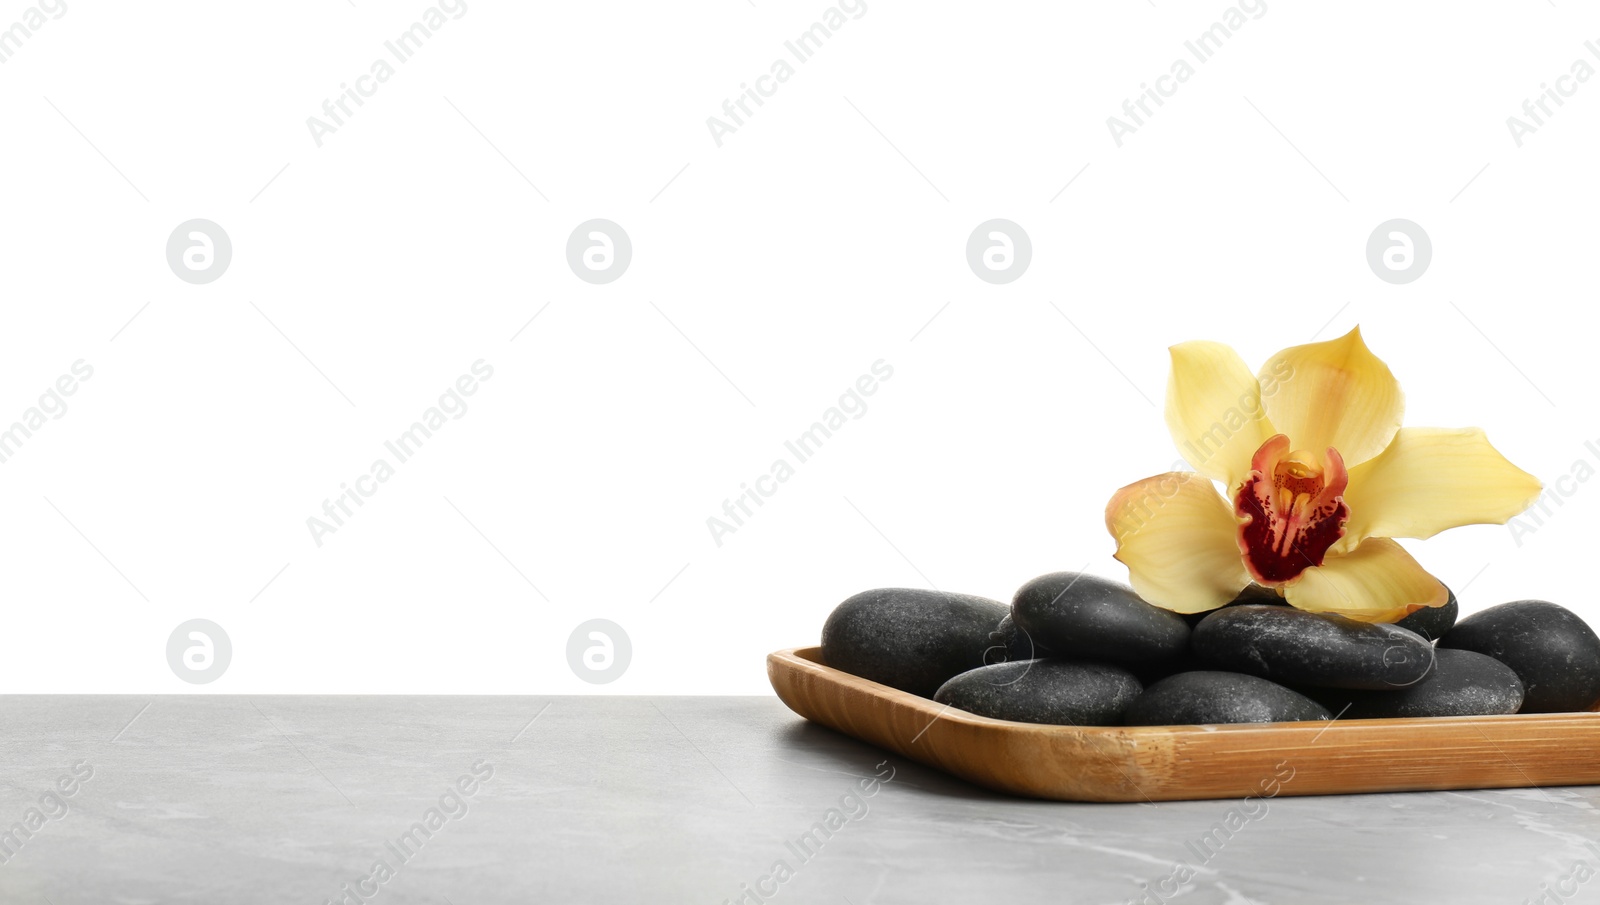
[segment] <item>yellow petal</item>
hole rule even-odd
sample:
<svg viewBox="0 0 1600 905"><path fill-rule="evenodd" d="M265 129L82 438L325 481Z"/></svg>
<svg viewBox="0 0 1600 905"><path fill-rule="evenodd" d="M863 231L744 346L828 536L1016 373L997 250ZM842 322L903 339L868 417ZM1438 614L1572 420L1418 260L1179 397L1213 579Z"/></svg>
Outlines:
<svg viewBox="0 0 1600 905"><path fill-rule="evenodd" d="M1260 371L1263 404L1269 419L1278 431L1288 435L1295 449L1320 450L1335 447L1351 468L1376 456L1390 443L1401 423L1404 406L1403 394L1390 369L1367 348L1357 327L1339 339L1293 347L1276 354Z"/></svg>
<svg viewBox="0 0 1600 905"><path fill-rule="evenodd" d="M1309 568L1284 588L1285 597L1291 605L1306 611L1337 614L1365 622L1394 622L1421 608L1445 605L1449 595L1443 584L1426 571L1396 542L1387 538L1370 538L1345 555L1330 555L1320 567Z"/></svg>
<svg viewBox="0 0 1600 905"><path fill-rule="evenodd" d="M1236 541L1237 521L1231 509L1209 480L1193 473L1173 472L1151 477L1115 492L1106 509L1106 526L1119 545L1115 557L1128 566L1132 587L1149 603L1183 614L1212 610L1233 599L1249 582Z"/></svg>
<svg viewBox="0 0 1600 905"><path fill-rule="evenodd" d="M1423 539L1450 528L1473 524L1503 524L1535 502L1541 491L1540 481L1503 458L1480 429L1402 428L1382 454L1349 471L1349 485L1343 497L1351 512L1341 547L1351 548L1367 537L1401 537Z"/></svg>
<svg viewBox="0 0 1600 905"><path fill-rule="evenodd" d="M1248 474L1252 454L1275 432L1261 405L1260 383L1233 349L1221 343L1193 340L1170 347L1172 365L1167 390L1165 417L1173 440L1186 461L1203 475L1224 482L1231 490Z"/></svg>

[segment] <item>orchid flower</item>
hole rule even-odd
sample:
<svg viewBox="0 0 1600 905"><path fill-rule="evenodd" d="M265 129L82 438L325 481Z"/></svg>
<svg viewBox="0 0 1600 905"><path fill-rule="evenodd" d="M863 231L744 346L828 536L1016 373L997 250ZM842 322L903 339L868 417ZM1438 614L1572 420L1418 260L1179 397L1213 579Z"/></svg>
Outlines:
<svg viewBox="0 0 1600 905"><path fill-rule="evenodd" d="M1252 581L1273 589L1293 607L1371 622L1394 622L1421 608L1445 605L1449 592L1392 538L1424 539L1455 526L1504 523L1536 501L1542 485L1493 449L1482 430L1401 427L1404 404L1401 388L1388 367L1367 348L1357 327L1339 339L1285 348L1254 376L1234 350L1217 342L1196 341L1173 345L1165 415L1173 439L1194 471L1159 474L1119 489L1107 504L1106 523L1135 590L1152 604L1181 613L1200 613L1229 603Z"/></svg>

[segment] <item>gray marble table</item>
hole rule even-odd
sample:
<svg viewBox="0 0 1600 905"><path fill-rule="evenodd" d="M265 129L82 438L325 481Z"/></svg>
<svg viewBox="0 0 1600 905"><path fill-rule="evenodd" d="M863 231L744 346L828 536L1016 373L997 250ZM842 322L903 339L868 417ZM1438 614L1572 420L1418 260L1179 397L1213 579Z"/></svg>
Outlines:
<svg viewBox="0 0 1600 905"><path fill-rule="evenodd" d="M983 901L1244 903L1249 902L1527 902L1600 902L1600 787L1275 799L1234 820L1229 839L1202 862L1193 843L1227 820L1236 803L1220 801L1125 805L1043 803L995 795L801 720L768 697L39 697L0 697L0 901L8 905L135 905L139 903L349 903L457 905L509 902L811 902L856 905Z"/></svg>

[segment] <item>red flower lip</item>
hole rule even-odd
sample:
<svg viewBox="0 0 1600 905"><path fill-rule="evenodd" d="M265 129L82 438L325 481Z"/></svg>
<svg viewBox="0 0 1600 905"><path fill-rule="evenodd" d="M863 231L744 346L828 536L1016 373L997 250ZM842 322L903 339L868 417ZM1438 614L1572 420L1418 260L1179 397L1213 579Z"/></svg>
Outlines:
<svg viewBox="0 0 1600 905"><path fill-rule="evenodd" d="M1296 579L1306 568L1321 566L1330 547L1344 535L1344 525L1351 512L1342 497L1348 485L1348 473L1337 450L1329 446L1322 464L1310 461L1313 457L1303 452L1290 452L1290 439L1278 433L1261 445L1252 458L1251 470L1234 499L1235 514L1240 518L1237 539L1247 568L1256 582L1274 587Z"/></svg>

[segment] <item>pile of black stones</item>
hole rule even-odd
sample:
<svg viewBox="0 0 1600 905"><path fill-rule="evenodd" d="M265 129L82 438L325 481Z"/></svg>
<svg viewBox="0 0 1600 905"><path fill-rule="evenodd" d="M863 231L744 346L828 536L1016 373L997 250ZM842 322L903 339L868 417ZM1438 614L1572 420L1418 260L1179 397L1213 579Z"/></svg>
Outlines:
<svg viewBox="0 0 1600 905"><path fill-rule="evenodd" d="M840 603L823 626L821 656L825 665L980 716L1024 722L1086 726L1252 723L1589 711L1600 705L1600 638L1574 612L1548 601L1522 600L1489 607L1458 621L1459 606L1452 592L1446 605L1416 612L1395 624L1369 623L1291 608L1271 589L1253 585L1220 609L1186 617L1150 604L1125 585L1085 573L1059 572L1038 577L1019 588L1010 607L988 598L928 590L891 588L864 591Z"/></svg>

